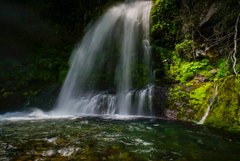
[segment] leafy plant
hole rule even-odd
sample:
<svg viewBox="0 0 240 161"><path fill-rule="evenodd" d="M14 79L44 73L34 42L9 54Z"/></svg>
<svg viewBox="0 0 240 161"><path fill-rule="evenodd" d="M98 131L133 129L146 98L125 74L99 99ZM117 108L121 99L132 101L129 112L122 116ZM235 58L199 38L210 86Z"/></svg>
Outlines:
<svg viewBox="0 0 240 161"><path fill-rule="evenodd" d="M229 73L229 65L230 64L226 63L225 59L220 59L220 61L218 61L217 66L218 66L217 77L218 78L222 78L226 77Z"/></svg>
<svg viewBox="0 0 240 161"><path fill-rule="evenodd" d="M190 54L192 51L192 40L184 40L183 42L178 44L175 46L175 50L179 55L179 56L184 58L185 56L185 55L189 57L190 57L191 54Z"/></svg>
<svg viewBox="0 0 240 161"><path fill-rule="evenodd" d="M176 79L182 83L186 83L189 80L193 78L193 77L198 75L201 71L208 70L212 68L209 64L208 66L209 61L208 59L204 59L201 61L191 62L177 61L175 65L171 65L170 70L168 73L174 76L176 76Z"/></svg>
<svg viewBox="0 0 240 161"><path fill-rule="evenodd" d="M175 43L178 38L176 35L181 29L179 24L180 22L178 17L180 10L178 9L178 5L180 5L180 1L176 0L170 0L164 1L160 0L156 0L154 6L152 10L151 17L152 23L151 21L152 26L151 28L152 40L153 44L157 46L161 46L165 48L173 48Z"/></svg>

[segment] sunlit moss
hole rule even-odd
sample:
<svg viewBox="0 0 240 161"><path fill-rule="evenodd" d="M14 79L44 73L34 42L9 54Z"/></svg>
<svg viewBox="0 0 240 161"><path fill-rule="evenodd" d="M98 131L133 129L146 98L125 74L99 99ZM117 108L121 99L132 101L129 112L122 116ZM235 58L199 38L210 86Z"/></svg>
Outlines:
<svg viewBox="0 0 240 161"><path fill-rule="evenodd" d="M206 83L206 84L195 90L190 93L190 98L189 102L191 106L196 110L194 111L198 111L196 119L198 120L201 119L202 116L204 116L206 110L209 104L209 99L211 98L212 94L212 90L213 84L209 83Z"/></svg>
<svg viewBox="0 0 240 161"><path fill-rule="evenodd" d="M213 103L208 119L206 120L206 124L209 125L219 128L222 128L231 131L240 131L240 115L239 111L240 97L240 84L238 83L238 79L235 77L231 76L224 79L219 80L218 83L219 88L218 89L217 101L214 105Z"/></svg>

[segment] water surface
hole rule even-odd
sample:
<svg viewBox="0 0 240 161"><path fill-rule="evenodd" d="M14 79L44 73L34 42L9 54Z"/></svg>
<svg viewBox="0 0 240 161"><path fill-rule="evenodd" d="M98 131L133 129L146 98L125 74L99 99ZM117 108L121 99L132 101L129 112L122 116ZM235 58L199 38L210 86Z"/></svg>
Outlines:
<svg viewBox="0 0 240 161"><path fill-rule="evenodd" d="M159 118L123 117L102 117L97 116L93 117L74 117L57 119L23 120L4 120L0 121L0 160L91 160L179 160L240 160L240 142L239 135L234 135L230 133L209 128L204 126L186 122L173 121Z"/></svg>

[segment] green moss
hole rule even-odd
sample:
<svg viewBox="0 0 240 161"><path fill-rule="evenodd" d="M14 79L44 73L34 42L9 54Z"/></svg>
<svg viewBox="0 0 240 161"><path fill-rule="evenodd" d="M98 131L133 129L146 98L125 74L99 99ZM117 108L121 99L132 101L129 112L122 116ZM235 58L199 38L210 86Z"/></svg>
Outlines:
<svg viewBox="0 0 240 161"><path fill-rule="evenodd" d="M182 42L176 45L175 48L176 51L179 55L185 57L183 55L187 53L191 53L192 51L192 40L186 40L188 39L185 40Z"/></svg>
<svg viewBox="0 0 240 161"><path fill-rule="evenodd" d="M175 63L175 64L170 66L170 70L168 72L169 77L175 77L176 82L177 81L179 81L183 84L188 83L186 82L192 80L195 76L199 76L203 73L207 74L209 70L209 69L213 68L209 65L209 61L208 59L204 59L200 61L192 62L183 61L178 59L177 59Z"/></svg>
<svg viewBox="0 0 240 161"><path fill-rule="evenodd" d="M131 70L131 75L133 80L133 84L132 84L134 88L141 88L148 84L150 82L149 78L151 77L148 77L148 73L149 69L148 66L147 66L140 64L134 64L134 65Z"/></svg>
<svg viewBox="0 0 240 161"><path fill-rule="evenodd" d="M229 77L219 79L215 79L215 83L207 83L198 88L190 93L190 98L189 102L196 114L194 121L198 121L205 115L207 107L210 105L210 111L208 116L204 124L218 128L224 129L229 131L240 132L240 114L239 110L240 100L240 84L238 83L238 79L234 76L227 76Z"/></svg>
<svg viewBox="0 0 240 161"><path fill-rule="evenodd" d="M185 85L187 86L192 86L193 84L194 83L190 82Z"/></svg>
<svg viewBox="0 0 240 161"><path fill-rule="evenodd" d="M209 83L207 83L203 85L190 93L190 98L189 102L190 104L197 113L196 117L194 118L197 120L201 119L204 115L209 104L209 99L211 98L212 94L212 90L213 84Z"/></svg>
<svg viewBox="0 0 240 161"><path fill-rule="evenodd" d="M23 93L23 95L27 98L34 96L39 92L42 90L33 91L31 90L28 91Z"/></svg>
<svg viewBox="0 0 240 161"><path fill-rule="evenodd" d="M240 95L240 85L236 77L231 76L224 79L220 79L218 82L219 89L218 87L217 103L213 104L209 115L208 118L205 123L208 125L218 128L220 128L231 131L240 131L240 118L239 107L240 101L239 103Z"/></svg>
<svg viewBox="0 0 240 161"><path fill-rule="evenodd" d="M165 48L173 48L175 42L177 38L177 34L181 29L180 22L179 13L180 11L178 7L180 6L180 1L178 0L170 0L166 1L160 0L156 0L152 9L151 16L152 23L151 31L153 44L157 46L161 46Z"/></svg>
<svg viewBox="0 0 240 161"><path fill-rule="evenodd" d="M178 113L176 117L181 120L185 120L193 118L192 117L192 112L193 111L189 110L189 105L188 101L189 97L189 92L184 88L188 88L186 86L182 85L178 85L173 87L172 86L169 90L170 92L170 96L168 104L170 110L176 110Z"/></svg>

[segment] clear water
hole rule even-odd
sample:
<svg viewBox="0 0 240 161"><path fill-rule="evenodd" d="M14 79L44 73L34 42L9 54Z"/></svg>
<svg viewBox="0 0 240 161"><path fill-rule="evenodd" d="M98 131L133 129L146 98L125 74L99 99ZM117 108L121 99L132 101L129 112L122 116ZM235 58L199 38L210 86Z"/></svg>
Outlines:
<svg viewBox="0 0 240 161"><path fill-rule="evenodd" d="M207 160L211 161L216 160L240 160L240 140L239 135L235 135L222 131L212 129L204 126L186 122L173 121L159 118L123 117L109 117L105 116L99 117L74 117L58 119L24 120L0 120L0 160L92 160L168 160L176 160L180 161L185 160ZM4 147L8 144L8 148Z"/></svg>

